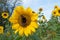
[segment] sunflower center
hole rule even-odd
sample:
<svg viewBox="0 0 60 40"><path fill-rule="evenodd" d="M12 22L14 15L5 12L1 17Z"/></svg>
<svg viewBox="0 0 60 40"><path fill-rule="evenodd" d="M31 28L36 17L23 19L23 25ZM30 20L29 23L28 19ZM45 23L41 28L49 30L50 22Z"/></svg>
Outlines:
<svg viewBox="0 0 60 40"><path fill-rule="evenodd" d="M22 24L25 25L27 21L26 16L25 18L22 14L21 18Z"/></svg>
<svg viewBox="0 0 60 40"><path fill-rule="evenodd" d="M56 14L56 12L53 13Z"/></svg>
<svg viewBox="0 0 60 40"><path fill-rule="evenodd" d="M57 11L60 13L60 10Z"/></svg>
<svg viewBox="0 0 60 40"><path fill-rule="evenodd" d="M7 14L4 14L4 16L7 16Z"/></svg>
<svg viewBox="0 0 60 40"><path fill-rule="evenodd" d="M26 27L31 23L31 19L30 16L25 14L26 15L23 14L22 16L21 14L18 20L18 22L22 27Z"/></svg>

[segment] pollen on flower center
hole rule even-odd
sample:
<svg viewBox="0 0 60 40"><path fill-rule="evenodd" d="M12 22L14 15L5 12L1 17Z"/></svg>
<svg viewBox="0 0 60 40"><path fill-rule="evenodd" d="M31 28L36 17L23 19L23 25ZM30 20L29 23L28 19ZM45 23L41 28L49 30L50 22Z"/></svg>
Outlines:
<svg viewBox="0 0 60 40"><path fill-rule="evenodd" d="M18 20L19 24L24 27L26 27L30 24L31 20L30 16L28 15L20 15L19 19Z"/></svg>

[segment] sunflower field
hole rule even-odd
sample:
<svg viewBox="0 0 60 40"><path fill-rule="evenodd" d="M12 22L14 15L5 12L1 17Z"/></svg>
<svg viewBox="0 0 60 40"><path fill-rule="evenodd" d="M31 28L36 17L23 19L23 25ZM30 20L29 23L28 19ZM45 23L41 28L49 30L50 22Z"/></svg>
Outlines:
<svg viewBox="0 0 60 40"><path fill-rule="evenodd" d="M13 6L10 5L6 2L10 0L0 0L0 40L60 40L60 7L57 5L55 5L53 11L52 9L51 15L52 15L49 21L46 19L46 17L43 12L43 8L39 8L38 11L39 12L35 12L32 8L29 7L25 8L24 7L20 2L20 6L19 3L17 7L15 4L17 1L18 0L15 1ZM22 1L21 0L21 2L22 2Z"/></svg>

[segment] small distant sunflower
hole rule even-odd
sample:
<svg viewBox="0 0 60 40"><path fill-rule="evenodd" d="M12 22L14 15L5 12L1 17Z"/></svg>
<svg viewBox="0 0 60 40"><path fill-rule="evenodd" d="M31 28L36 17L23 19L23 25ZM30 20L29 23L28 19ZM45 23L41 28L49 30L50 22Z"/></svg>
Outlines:
<svg viewBox="0 0 60 40"><path fill-rule="evenodd" d="M54 9L59 8L57 7L59 6L55 5Z"/></svg>
<svg viewBox="0 0 60 40"><path fill-rule="evenodd" d="M0 26L0 34L3 34L3 26Z"/></svg>
<svg viewBox="0 0 60 40"><path fill-rule="evenodd" d="M40 7L39 11L43 11L42 7L41 9Z"/></svg>
<svg viewBox="0 0 60 40"><path fill-rule="evenodd" d="M10 17L9 21L12 23L13 23L12 29L16 30L15 31L16 34L18 32L20 36L25 35L26 36L30 35L37 30L34 29L38 28L37 20L38 16L38 14L32 12L32 11L29 7L26 9L23 8L23 6L17 6L14 10L11 17Z"/></svg>
<svg viewBox="0 0 60 40"><path fill-rule="evenodd" d="M53 10L52 13L53 16L59 16L59 15L57 11L58 10Z"/></svg>
<svg viewBox="0 0 60 40"><path fill-rule="evenodd" d="M9 14L7 12L3 12L2 15L3 18L8 18Z"/></svg>

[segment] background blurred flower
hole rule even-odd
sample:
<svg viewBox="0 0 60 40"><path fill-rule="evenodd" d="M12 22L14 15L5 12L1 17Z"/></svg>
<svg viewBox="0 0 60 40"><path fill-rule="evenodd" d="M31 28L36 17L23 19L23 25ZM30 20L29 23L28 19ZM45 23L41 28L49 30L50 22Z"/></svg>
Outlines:
<svg viewBox="0 0 60 40"><path fill-rule="evenodd" d="M39 11L43 11L43 9L41 8L39 8Z"/></svg>
<svg viewBox="0 0 60 40"><path fill-rule="evenodd" d="M60 7L56 6L56 8L52 11L52 15L55 16L60 16Z"/></svg>
<svg viewBox="0 0 60 40"><path fill-rule="evenodd" d="M0 26L0 34L3 34L4 30L3 32L3 26Z"/></svg>
<svg viewBox="0 0 60 40"><path fill-rule="evenodd" d="M6 12L3 12L2 14L2 18L8 18L9 16L10 15Z"/></svg>
<svg viewBox="0 0 60 40"><path fill-rule="evenodd" d="M52 16L58 16L59 15L57 11L57 9L56 9L52 11Z"/></svg>
<svg viewBox="0 0 60 40"><path fill-rule="evenodd" d="M56 6L55 4L54 9L58 8L57 4Z"/></svg>

